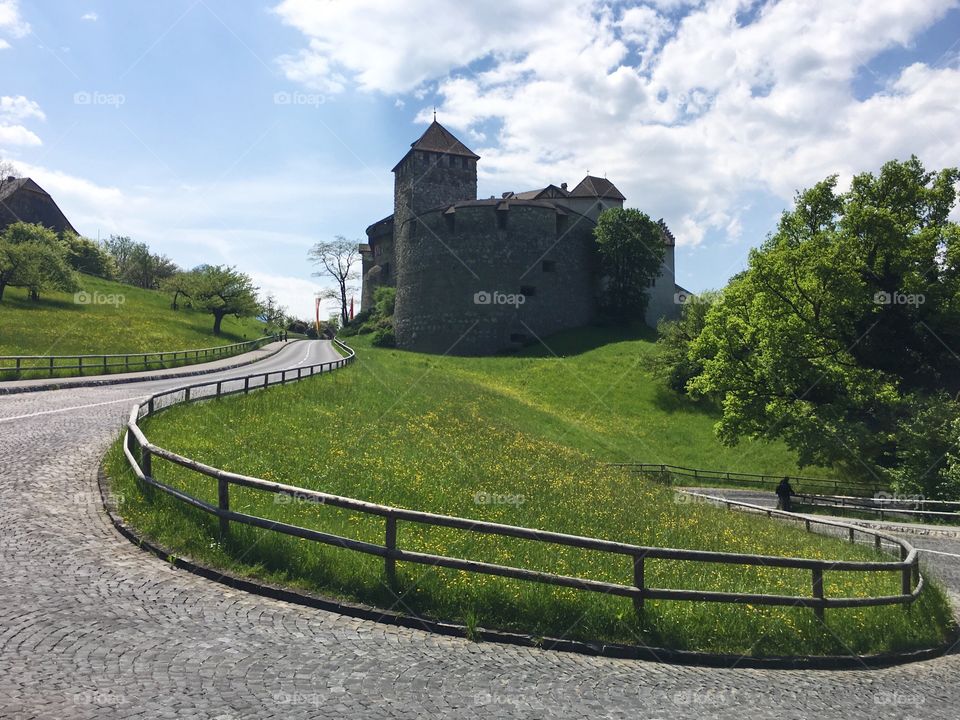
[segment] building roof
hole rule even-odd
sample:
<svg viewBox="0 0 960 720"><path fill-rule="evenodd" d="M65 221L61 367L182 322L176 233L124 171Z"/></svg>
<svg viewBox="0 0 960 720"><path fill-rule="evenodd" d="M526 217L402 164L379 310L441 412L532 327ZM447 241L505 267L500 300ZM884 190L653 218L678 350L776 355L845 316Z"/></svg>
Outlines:
<svg viewBox="0 0 960 720"><path fill-rule="evenodd" d="M15 178L9 177L4 180L0 189L0 208L8 217L7 222L15 222L17 218L11 209L6 207L6 201L19 191L41 197L49 203L49 207L53 209L60 217L54 219L53 223L42 222L39 224L53 225L55 229L63 229L79 235L62 211L50 195L31 178ZM36 217L29 221L37 221Z"/></svg>
<svg viewBox="0 0 960 720"><path fill-rule="evenodd" d="M22 188L31 191L46 194L41 187L29 178L13 178L9 177L4 180L0 189L0 200L5 199Z"/></svg>
<svg viewBox="0 0 960 720"><path fill-rule="evenodd" d="M673 246L676 244L674 235L670 230L662 218L657 221L663 235L665 245L669 246Z"/></svg>
<svg viewBox="0 0 960 720"><path fill-rule="evenodd" d="M468 148L457 138L438 122L435 119L419 139L410 144L412 149L464 156L476 159L480 157Z"/></svg>
<svg viewBox="0 0 960 720"><path fill-rule="evenodd" d="M516 193L510 193L508 197L525 200L550 198L555 199L568 197L570 194L565 187L560 187L550 184L544 188Z"/></svg>
<svg viewBox="0 0 960 720"><path fill-rule="evenodd" d="M448 130L434 119L432 123L420 137L411 144L411 148L393 168L394 173L413 150L466 157L476 160L480 157L468 148Z"/></svg>
<svg viewBox="0 0 960 720"><path fill-rule="evenodd" d="M569 194L570 197L594 197L614 199L624 201L625 197L608 179L587 175Z"/></svg>

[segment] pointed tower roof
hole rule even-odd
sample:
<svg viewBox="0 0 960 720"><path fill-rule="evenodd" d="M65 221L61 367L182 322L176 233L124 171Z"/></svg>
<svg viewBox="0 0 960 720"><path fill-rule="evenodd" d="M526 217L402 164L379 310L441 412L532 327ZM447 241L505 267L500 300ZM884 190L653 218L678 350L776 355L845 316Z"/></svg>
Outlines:
<svg viewBox="0 0 960 720"><path fill-rule="evenodd" d="M479 156L474 153L435 119L419 139L411 144L411 148L415 149L470 157L479 160Z"/></svg>
<svg viewBox="0 0 960 720"><path fill-rule="evenodd" d="M570 197L596 197L614 199L624 201L625 197L608 179L587 175L570 193Z"/></svg>
<svg viewBox="0 0 960 720"><path fill-rule="evenodd" d="M393 169L395 171L409 153L415 150L468 157L477 160L480 156L474 153L449 131L434 119L424 133L415 141L411 145L411 149Z"/></svg>

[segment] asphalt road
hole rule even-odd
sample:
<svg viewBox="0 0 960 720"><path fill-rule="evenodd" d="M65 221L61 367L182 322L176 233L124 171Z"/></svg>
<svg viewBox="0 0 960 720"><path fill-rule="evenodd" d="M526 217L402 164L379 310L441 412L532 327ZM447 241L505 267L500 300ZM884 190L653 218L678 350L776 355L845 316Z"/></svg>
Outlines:
<svg viewBox="0 0 960 720"><path fill-rule="evenodd" d="M178 570L135 547L116 532L103 511L96 484L97 464L110 442L116 438L134 400L161 388L185 383L170 379L126 385L28 393L0 397L0 686L0 718L418 718L422 717L611 718L960 718L960 654L879 671L774 671L685 667L653 662L625 661L467 641L355 619L245 594ZM307 364L337 357L328 342L297 342L259 363L203 380ZM960 542L949 538L910 538L929 551L933 568L955 592L960 590Z"/></svg>

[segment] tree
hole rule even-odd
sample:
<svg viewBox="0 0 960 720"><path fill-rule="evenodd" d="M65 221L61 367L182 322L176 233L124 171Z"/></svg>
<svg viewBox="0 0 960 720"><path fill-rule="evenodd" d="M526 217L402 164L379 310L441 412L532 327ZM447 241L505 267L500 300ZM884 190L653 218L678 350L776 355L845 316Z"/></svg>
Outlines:
<svg viewBox="0 0 960 720"><path fill-rule="evenodd" d="M654 368L658 375L665 378L670 388L678 392L684 392L689 381L703 371L703 365L699 358L690 354L691 345L700 335L706 324L707 313L710 307L721 295L715 291L707 291L689 299L682 305L679 319L675 320L662 319L658 325L658 343L659 352L654 361Z"/></svg>
<svg viewBox="0 0 960 720"><path fill-rule="evenodd" d="M67 231L60 234L60 241L67 249L67 259L70 265L76 270L83 273L107 279L113 279L117 277L117 266L112 256L99 244L89 239L81 237L71 232Z"/></svg>
<svg viewBox="0 0 960 720"><path fill-rule="evenodd" d="M146 289L158 289L163 281L181 271L174 262L165 256L151 253L148 244L141 242L137 242L126 236L112 236L103 244L115 260L118 268L118 277L123 282Z"/></svg>
<svg viewBox="0 0 960 720"><path fill-rule="evenodd" d="M17 179L19 174L14 165L10 161L4 160L0 160L0 191L2 191L4 187L10 180L10 178Z"/></svg>
<svg viewBox="0 0 960 720"><path fill-rule="evenodd" d="M660 274L665 252L665 244L661 227L644 213L635 209L612 208L600 213L594 233L600 258L601 270L604 285L601 300L602 308L612 316L624 320L643 316L649 299L648 289Z"/></svg>
<svg viewBox="0 0 960 720"><path fill-rule="evenodd" d="M28 288L32 300L39 300L41 290L56 289L70 292L77 289L76 278L67 261L67 251L54 232L40 225L19 222L9 225L0 236L0 300L7 285Z"/></svg>
<svg viewBox="0 0 960 720"><path fill-rule="evenodd" d="M272 293L267 295L261 307L261 311L259 318L270 328L282 328L286 327L290 319L288 315L286 307L280 305Z"/></svg>
<svg viewBox="0 0 960 720"><path fill-rule="evenodd" d="M315 244L308 254L308 260L322 268L312 276L330 278L336 283L336 287L323 292L321 298L337 300L340 307L340 325L346 325L349 321L348 294L356 289L348 284L359 277L353 267L360 260L359 243L355 241L349 241L342 236L337 236L334 241Z"/></svg>
<svg viewBox="0 0 960 720"><path fill-rule="evenodd" d="M173 310L179 310L179 299L182 297L191 298L194 290L193 273L184 272L180 271L160 282L160 289L172 295L171 306Z"/></svg>
<svg viewBox="0 0 960 720"><path fill-rule="evenodd" d="M751 253L747 271L733 279L707 313L703 330L690 347L689 359L703 368L688 384L691 393L716 397L724 408L717 434L729 445L746 436L782 439L797 452L802 465L839 466L851 475L880 478L900 489L941 496L949 492L944 483L945 452L950 448L948 419L960 415L960 360L953 349L960 347L960 228L947 219L956 199L957 169L928 173L916 158L885 164L879 175L857 174L848 193L838 193L834 176L797 195L795 210L783 213L776 232Z"/></svg>
<svg viewBox="0 0 960 720"><path fill-rule="evenodd" d="M220 336L222 319L229 314L238 318L258 315L261 310L256 293L258 288L254 286L250 277L232 267L224 266L202 266L192 272L192 296L194 307L214 315L213 333Z"/></svg>

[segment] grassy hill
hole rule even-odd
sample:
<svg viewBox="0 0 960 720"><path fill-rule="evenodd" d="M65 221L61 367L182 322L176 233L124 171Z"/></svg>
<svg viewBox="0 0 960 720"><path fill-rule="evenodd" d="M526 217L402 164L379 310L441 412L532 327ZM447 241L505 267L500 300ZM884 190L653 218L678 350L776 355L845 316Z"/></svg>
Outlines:
<svg viewBox="0 0 960 720"><path fill-rule="evenodd" d="M0 304L0 355L55 355L154 352L209 347L254 339L262 335L262 323L252 318L238 319L230 317L224 319L222 336L212 335L213 319L211 315L187 309L171 310L169 295L80 274L78 279L85 294L80 300L97 300L101 302L76 302L74 294L52 292L43 294L39 302L30 301L22 288L7 288ZM123 302L103 302L121 298Z"/></svg>
<svg viewBox="0 0 960 720"><path fill-rule="evenodd" d="M796 470L794 457L780 444L749 442L734 450L720 446L711 432L716 412L662 391L648 370L654 347L650 333L589 329L549 339L549 347L514 356L483 358L441 357L372 348L367 335L350 339L358 352L358 362L329 376L217 402L172 409L144 423L151 441L214 465L269 479L398 506L647 545L838 559L873 559L874 550L804 533L781 523L678 500L670 489L607 467L603 461L634 459L744 471L784 472ZM399 563L404 609L471 624L520 629L542 635L611 640L750 654L863 652L934 644L951 617L941 592L933 588L914 606L827 611L826 627L809 610L652 601L638 620L628 599ZM393 606L395 601L382 585L382 563L376 559L239 526L227 543L216 542L215 523L161 495L141 496L116 447L108 459L108 471L124 500L123 515L158 541L210 564L370 603ZM578 550L401 523L400 547L622 583L631 582L628 560ZM810 572L648 561L647 580L653 586L808 595ZM377 543L383 540L383 520L303 503L277 504L272 497L237 488L231 491L231 508ZM898 593L897 575L826 573L827 597ZM155 459L157 477L215 503L216 485Z"/></svg>

